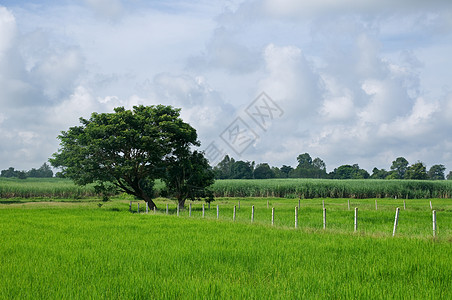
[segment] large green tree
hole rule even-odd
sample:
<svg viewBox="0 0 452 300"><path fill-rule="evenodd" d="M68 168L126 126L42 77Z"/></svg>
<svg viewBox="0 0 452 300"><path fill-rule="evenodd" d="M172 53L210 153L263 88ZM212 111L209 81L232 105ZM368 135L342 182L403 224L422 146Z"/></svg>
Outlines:
<svg viewBox="0 0 452 300"><path fill-rule="evenodd" d="M52 166L61 168L64 176L73 179L76 184L85 185L91 183L111 183L119 190L137 197L146 201L152 210L155 206L153 199L153 184L155 179L164 177L169 163L176 161L189 152L190 147L198 145L196 130L180 118L180 110L169 106L160 105L154 106L144 106L134 106L132 110L127 110L122 107L115 108L113 113L93 113L89 119L80 118L81 125L70 128L59 135L60 148L49 161Z"/></svg>

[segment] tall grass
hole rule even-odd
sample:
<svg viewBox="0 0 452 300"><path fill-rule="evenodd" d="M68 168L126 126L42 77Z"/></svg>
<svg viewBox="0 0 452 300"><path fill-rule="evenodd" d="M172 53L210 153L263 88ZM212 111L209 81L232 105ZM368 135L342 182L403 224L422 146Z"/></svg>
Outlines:
<svg viewBox="0 0 452 300"><path fill-rule="evenodd" d="M210 218L179 218L162 214L129 214L125 204L109 203L101 208L63 206L52 209L35 206L10 205L1 210L0 219L0 299L251 299L341 299L345 298L364 299L450 299L452 295L452 248L450 242L411 238L372 237L323 231L313 234L306 231L223 221ZM118 207L121 211L111 210L108 205Z"/></svg>
<svg viewBox="0 0 452 300"><path fill-rule="evenodd" d="M0 178L0 198L33 198L37 197L56 198L72 198L72 199L96 196L95 190L92 185L84 186L77 186L70 179L50 178L29 178L25 179L9 178Z"/></svg>
<svg viewBox="0 0 452 300"><path fill-rule="evenodd" d="M268 179L266 180L217 180L212 188L217 197L271 197L294 198L373 198L408 198L412 199L429 198L450 198L452 195L452 181L428 181L406 180L339 180L317 179Z"/></svg>
<svg viewBox="0 0 452 300"><path fill-rule="evenodd" d="M427 181L405 180L339 180L317 179L261 179L259 180L217 180L211 188L216 197L269 197L292 198L354 198L358 199L371 198L403 198L407 199L436 198L452 198L452 181ZM25 198L41 197L62 198L80 198L97 196L92 185L84 186L77 186L69 179L50 178L46 179L30 178L25 180L5 178L0 178L0 198L10 198L14 197ZM155 186L157 196L165 187L163 182L157 180Z"/></svg>

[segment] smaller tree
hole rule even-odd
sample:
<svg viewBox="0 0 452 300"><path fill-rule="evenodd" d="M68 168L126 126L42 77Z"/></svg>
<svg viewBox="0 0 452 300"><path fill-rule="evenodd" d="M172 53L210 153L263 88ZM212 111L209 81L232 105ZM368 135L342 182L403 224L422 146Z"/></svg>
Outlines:
<svg viewBox="0 0 452 300"><path fill-rule="evenodd" d="M420 161L408 167L406 172L405 177L407 179L420 180L424 180L428 178L428 176L426 170L426 166Z"/></svg>
<svg viewBox="0 0 452 300"><path fill-rule="evenodd" d="M384 179L390 174L384 169L379 169L375 167L372 171L372 175L369 177L372 179Z"/></svg>
<svg viewBox="0 0 452 300"><path fill-rule="evenodd" d="M289 173L293 170L293 167L285 165L283 165L280 169L281 174L281 178L285 178L289 177Z"/></svg>
<svg viewBox="0 0 452 300"><path fill-rule="evenodd" d="M394 161L392 162L391 169L393 171L395 171L398 179L403 179L405 178L405 174L408 168L409 162L403 157L399 157Z"/></svg>
<svg viewBox="0 0 452 300"><path fill-rule="evenodd" d="M449 171L448 175L446 176L447 180L452 180L452 171Z"/></svg>
<svg viewBox="0 0 452 300"><path fill-rule="evenodd" d="M275 176L274 172L273 171L268 164L269 163L261 163L263 164L258 164L254 171L254 178L257 179L265 179L274 178Z"/></svg>
<svg viewBox="0 0 452 300"><path fill-rule="evenodd" d="M9 167L8 169L4 170L1 171L1 175L0 176L3 177L18 177L18 172L20 171L16 171L13 167Z"/></svg>
<svg viewBox="0 0 452 300"><path fill-rule="evenodd" d="M440 164L436 164L438 165L434 165L429 169L428 174L428 178L432 180L443 180L445 179L445 175L444 173L446 169L444 165Z"/></svg>
<svg viewBox="0 0 452 300"><path fill-rule="evenodd" d="M213 199L213 193L206 188L214 183L214 173L207 160L202 152L194 151L176 159L168 160L167 162L166 171L163 179L166 185L167 194L176 198L179 208L183 210L186 199L189 199L193 201L203 198L207 198L206 202L211 202Z"/></svg>

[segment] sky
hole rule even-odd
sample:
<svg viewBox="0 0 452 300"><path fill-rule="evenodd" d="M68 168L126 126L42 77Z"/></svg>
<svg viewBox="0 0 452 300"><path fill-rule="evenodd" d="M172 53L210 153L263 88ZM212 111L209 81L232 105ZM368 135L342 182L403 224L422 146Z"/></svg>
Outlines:
<svg viewBox="0 0 452 300"><path fill-rule="evenodd" d="M226 153L236 159L279 166L288 165L295 167L297 155L304 153L323 159L329 172L343 164L357 164L370 172L374 167L389 169L393 160L403 155L411 164L422 160L428 167L443 163L449 171L452 167L452 2L448 0L317 0L236 0L222 1L194 0L156 1L134 0L54 0L36 1L0 0L0 170L10 167L20 170L38 168L59 149L59 133L79 124L79 117L89 118L92 112L112 112L118 105L130 109L135 105L165 104L180 108L182 118L196 128L201 145L211 163L216 164Z"/></svg>

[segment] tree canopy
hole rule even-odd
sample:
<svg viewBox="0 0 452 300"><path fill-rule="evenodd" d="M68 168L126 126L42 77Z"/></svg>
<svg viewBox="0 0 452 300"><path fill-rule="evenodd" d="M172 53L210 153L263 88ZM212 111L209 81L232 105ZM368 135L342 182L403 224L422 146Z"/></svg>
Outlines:
<svg viewBox="0 0 452 300"><path fill-rule="evenodd" d="M165 176L173 176L174 164L186 164L190 157L203 155L191 152L191 146L199 146L196 130L180 118L180 110L169 106L160 105L154 106L141 106L134 106L132 110L127 110L122 107L115 108L113 113L93 113L89 119L80 118L81 125L72 127L58 135L61 148L49 160L53 167L60 167L64 176L72 179L76 183L81 185L96 183L102 186L106 183L111 183L120 191L133 195L148 202L151 209L156 205L153 201L153 184L156 179L161 179L173 182ZM184 177L178 181L188 184L191 177ZM172 191L178 188L173 186Z"/></svg>

